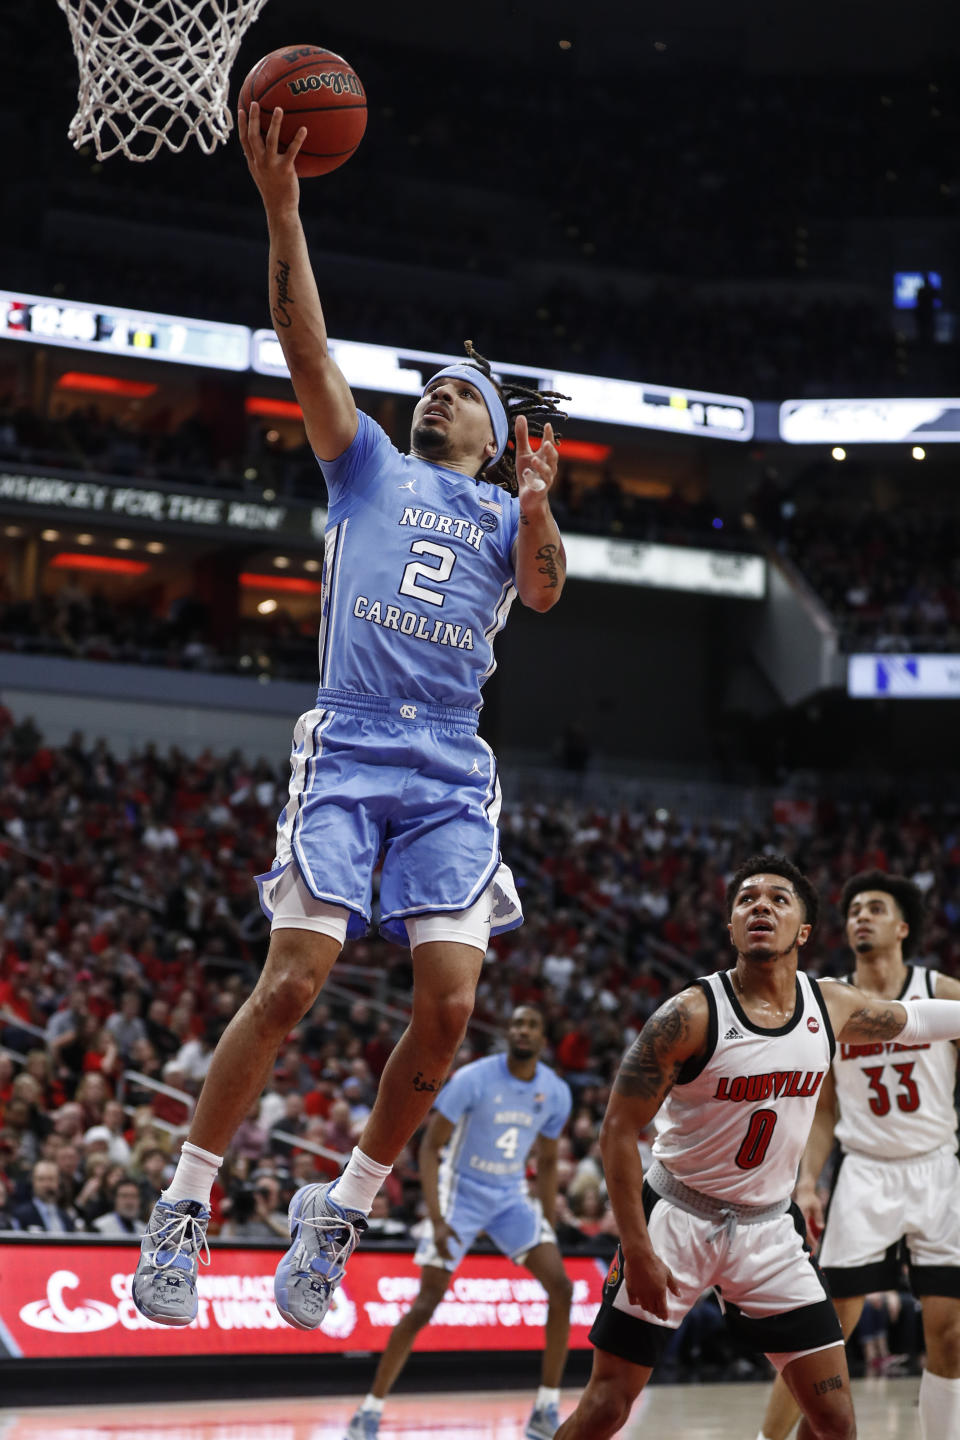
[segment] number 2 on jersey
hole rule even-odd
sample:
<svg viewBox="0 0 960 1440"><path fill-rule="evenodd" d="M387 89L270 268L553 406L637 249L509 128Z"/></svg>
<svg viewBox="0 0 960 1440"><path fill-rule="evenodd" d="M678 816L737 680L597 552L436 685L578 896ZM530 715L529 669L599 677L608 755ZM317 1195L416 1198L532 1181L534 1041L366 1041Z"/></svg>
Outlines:
<svg viewBox="0 0 960 1440"><path fill-rule="evenodd" d="M411 544L411 554L437 557L438 565L429 564L422 561L411 561L405 566L398 593L435 606L442 606L446 598L444 594L419 583L421 578L428 578L435 584L441 584L449 580L457 559L456 553L451 547L420 539Z"/></svg>

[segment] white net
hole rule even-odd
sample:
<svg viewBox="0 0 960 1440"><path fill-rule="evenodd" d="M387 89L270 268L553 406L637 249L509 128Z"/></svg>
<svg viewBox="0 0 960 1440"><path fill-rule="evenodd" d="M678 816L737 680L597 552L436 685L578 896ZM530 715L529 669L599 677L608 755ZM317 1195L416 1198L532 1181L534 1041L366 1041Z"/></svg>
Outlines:
<svg viewBox="0 0 960 1440"><path fill-rule="evenodd" d="M193 136L206 154L228 139L233 123L228 100L229 74L243 35L267 0L56 0L67 16L80 75L77 112L67 132L76 149L92 142L101 161L119 152L136 162L150 160L164 146L179 153Z"/></svg>

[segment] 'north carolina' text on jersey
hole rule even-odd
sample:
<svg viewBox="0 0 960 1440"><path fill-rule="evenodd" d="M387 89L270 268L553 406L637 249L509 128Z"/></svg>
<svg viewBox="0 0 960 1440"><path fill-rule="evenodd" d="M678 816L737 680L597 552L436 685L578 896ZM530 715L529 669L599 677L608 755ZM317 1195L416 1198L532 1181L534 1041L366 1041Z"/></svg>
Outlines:
<svg viewBox="0 0 960 1440"><path fill-rule="evenodd" d="M470 1063L454 1073L437 1098L436 1109L456 1126L444 1153L440 1169L441 1204L446 1214L445 1198L459 1175L502 1190L523 1190L527 1157L538 1134L553 1140L559 1136L572 1108L571 1089L547 1066L539 1062L534 1076L529 1082L512 1076L505 1055L500 1054Z"/></svg>
<svg viewBox="0 0 960 1440"><path fill-rule="evenodd" d="M374 420L360 411L358 431L350 447L337 460L321 462L330 500L325 542L322 611L319 639L320 686L479 710L482 685L494 670L493 643L506 621L515 594L513 551L519 524L519 502L497 486L399 452Z"/></svg>
<svg viewBox="0 0 960 1440"><path fill-rule="evenodd" d="M835 1052L833 1032L819 988L802 973L797 974L795 1010L789 1022L775 1029L760 1028L750 1021L735 995L728 971L700 979L709 1006L709 1030L706 1057L685 1066L656 1117L653 1154L679 1181L719 1200L762 1206L779 1202L791 1194L814 1114L816 1099Z"/></svg>
<svg viewBox="0 0 960 1440"><path fill-rule="evenodd" d="M833 1071L839 1109L835 1135L844 1150L878 1159L902 1159L925 1154L945 1145L956 1143L957 1115L953 1100L957 1069L957 1050L952 1040L909 1046L890 1041L838 1045ZM935 997L937 971L911 964L904 987L897 999L906 1006L915 999Z"/></svg>

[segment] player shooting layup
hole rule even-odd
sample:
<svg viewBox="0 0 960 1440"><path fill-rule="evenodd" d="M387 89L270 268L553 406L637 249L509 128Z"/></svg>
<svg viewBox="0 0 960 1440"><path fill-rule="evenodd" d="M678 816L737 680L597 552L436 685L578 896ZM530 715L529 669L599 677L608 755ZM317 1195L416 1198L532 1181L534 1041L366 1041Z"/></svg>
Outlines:
<svg viewBox="0 0 960 1440"><path fill-rule="evenodd" d="M706 977L667 1002L650 1018L621 1065L600 1134L606 1180L620 1235L620 1246L590 1338L596 1347L592 1376L575 1412L557 1431L557 1440L606 1440L619 1431L675 1329L706 1286L718 1288L731 1326L751 1348L765 1352L783 1376L803 1413L798 1440L851 1440L856 1432L841 1327L818 1269L803 1242L804 1218L790 1199L819 1093L837 1045L896 1041L909 1046L960 1037L960 1002L948 999L880 1000L838 981L811 980L798 971L798 954L815 926L819 899L809 880L783 856L761 855L744 862L728 886L729 933L737 955L733 970ZM654 1162L645 1180L636 1136L657 1116Z"/></svg>
<svg viewBox="0 0 960 1440"><path fill-rule="evenodd" d="M910 1047L896 1042L841 1045L821 1090L811 1133L800 1167L796 1199L814 1239L822 1232L820 1258L846 1338L855 1330L867 1293L896 1288L905 1244L912 1289L921 1299L926 1360L918 1398L922 1440L953 1440L960 1435L960 1165L957 1158L956 1045L945 1040ZM857 967L847 981L872 997L898 1000L908 1007L920 998L960 999L960 981L908 961L921 941L924 913L923 894L909 879L875 870L853 876L845 884L839 905ZM799 1414L791 1394L779 1379L775 1382L759 1440L786 1440ZM841 1148L825 1223L816 1184L836 1138Z"/></svg>
<svg viewBox="0 0 960 1440"><path fill-rule="evenodd" d="M500 860L498 821L500 802L494 757L476 733L481 686L494 669L493 644L515 596L539 612L557 603L565 575L564 549L548 501L558 462L550 416L562 421L552 396L495 383L481 358L445 368L429 382L414 412L410 455L399 453L374 421L358 411L345 379L329 353L324 319L299 214L299 186L293 162L306 131L279 154L279 109L263 137L256 103L240 119L240 142L268 215L271 313L331 499L325 549L318 702L295 729L289 800L279 819L275 867L257 881L273 929L265 967L255 991L229 1025L215 1052L175 1176L150 1216L134 1283L134 1300L147 1317L169 1325L187 1325L197 1313L196 1278L212 1183L230 1139L270 1075L281 1042L313 1004L348 935L362 934L370 917L372 873L382 849L381 927L390 938L411 944L414 980L412 1018L384 1071L376 1104L343 1174L330 1185L310 1184L297 1191L290 1206L291 1245L276 1274L275 1293L283 1317L302 1330L319 1326L376 1194L396 1157L431 1107L465 1032L489 935L522 923L512 876ZM544 439L536 455L529 444L528 418Z"/></svg>

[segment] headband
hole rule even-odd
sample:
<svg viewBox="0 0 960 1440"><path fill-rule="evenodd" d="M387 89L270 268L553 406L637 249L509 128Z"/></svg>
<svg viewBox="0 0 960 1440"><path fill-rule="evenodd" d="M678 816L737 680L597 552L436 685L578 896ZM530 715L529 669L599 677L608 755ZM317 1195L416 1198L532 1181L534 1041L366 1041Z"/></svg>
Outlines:
<svg viewBox="0 0 960 1440"><path fill-rule="evenodd" d="M495 464L502 456L506 447L509 430L509 424L506 410L501 397L492 381L477 367L465 363L451 365L437 372L427 383L423 392L438 379L449 377L464 380L475 387L480 393L484 401L493 429L497 449L489 464Z"/></svg>

